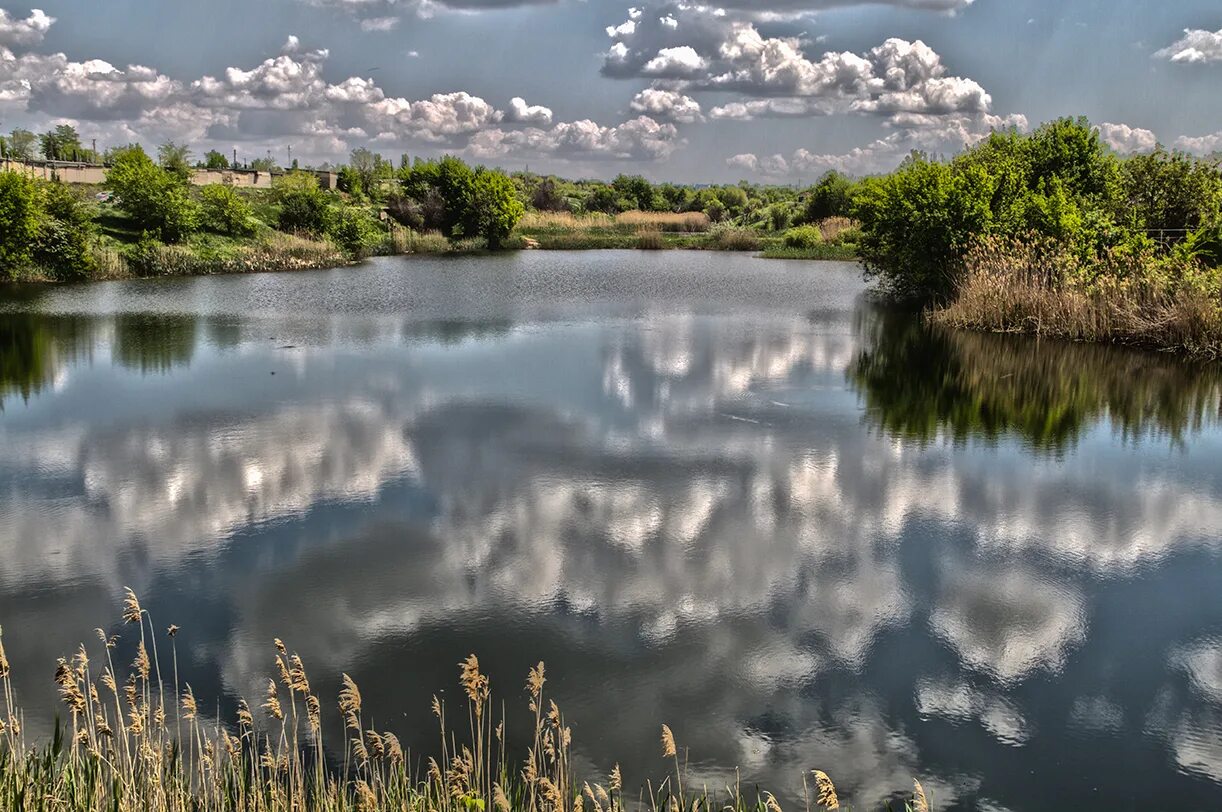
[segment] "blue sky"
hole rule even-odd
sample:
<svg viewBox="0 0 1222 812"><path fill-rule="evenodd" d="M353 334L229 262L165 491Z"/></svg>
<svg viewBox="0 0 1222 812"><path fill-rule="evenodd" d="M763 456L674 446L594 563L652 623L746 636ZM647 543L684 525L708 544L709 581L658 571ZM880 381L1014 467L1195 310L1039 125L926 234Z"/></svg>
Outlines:
<svg viewBox="0 0 1222 812"><path fill-rule="evenodd" d="M210 0L42 0L39 11L0 0L0 129L70 122L100 143L187 141L197 153L213 147L248 157L288 153L313 162L341 160L352 147L369 146L391 156L457 153L479 162L579 176L608 176L627 170L678 181L809 180L832 167L857 174L889 169L913 148L953 153L997 127L1030 127L1060 115L1088 115L1119 151L1149 149L1155 142L1199 152L1222 149L1222 6L1215 0L886 0L727 0L724 8L669 0Z"/></svg>

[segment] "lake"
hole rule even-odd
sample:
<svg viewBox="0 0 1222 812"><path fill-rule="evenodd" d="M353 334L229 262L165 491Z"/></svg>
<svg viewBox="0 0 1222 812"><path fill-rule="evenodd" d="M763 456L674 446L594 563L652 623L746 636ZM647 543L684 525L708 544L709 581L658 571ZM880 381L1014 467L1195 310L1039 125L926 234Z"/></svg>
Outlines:
<svg viewBox="0 0 1222 812"><path fill-rule="evenodd" d="M801 796L801 771L823 768L856 809L903 797L919 777L939 809L1218 809L1222 789L1222 371L1147 353L924 329L915 315L873 303L855 266L681 252L519 253L486 258L389 258L334 271L7 289L0 313L0 623L29 732L46 735L58 706L52 668L82 640L100 650L94 628L121 635L115 661L130 662L134 636L118 619L123 586L135 588L156 625L178 624L178 670L209 712L263 696L277 637L302 655L333 726L341 671L361 685L367 713L422 755L433 743L432 693L458 703L457 662L474 651L508 706L511 744L527 729L523 681L531 664L547 661L550 691L572 723L579 772L603 775L618 761L631 788L666 772L657 738L664 722L690 754L689 785L723 786L735 768L788 803Z"/></svg>

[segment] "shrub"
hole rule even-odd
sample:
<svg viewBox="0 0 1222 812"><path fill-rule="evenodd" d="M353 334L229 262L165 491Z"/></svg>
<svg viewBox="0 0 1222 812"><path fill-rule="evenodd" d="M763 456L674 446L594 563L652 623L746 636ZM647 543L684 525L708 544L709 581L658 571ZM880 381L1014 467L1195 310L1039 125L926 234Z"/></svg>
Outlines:
<svg viewBox="0 0 1222 812"><path fill-rule="evenodd" d="M93 275L97 267L91 244L94 231L91 212L66 185L55 183L42 185L42 203L44 215L40 224L34 247L34 261L52 278L63 281L86 279Z"/></svg>
<svg viewBox="0 0 1222 812"><path fill-rule="evenodd" d="M117 205L136 222L137 227L154 233L167 242L179 242L198 228L198 208L190 198L185 180L159 167L138 146L120 151L107 174L105 186L118 197Z"/></svg>
<svg viewBox="0 0 1222 812"><path fill-rule="evenodd" d="M330 225L331 209L329 196L319 188L316 176L303 172L292 172L277 180L275 188L275 197L280 206L278 225L280 230L292 233L303 233L319 236L326 234Z"/></svg>
<svg viewBox="0 0 1222 812"><path fill-rule="evenodd" d="M470 224L463 232L465 236L480 236L486 241L489 248L495 250L501 247L525 212L512 181L502 171L482 170L476 173L470 191L470 211L463 216Z"/></svg>
<svg viewBox="0 0 1222 812"><path fill-rule="evenodd" d="M801 249L812 249L823 242L822 232L818 226L810 225L805 225L790 229L784 234L783 240L785 247Z"/></svg>
<svg viewBox="0 0 1222 812"><path fill-rule="evenodd" d="M330 215L328 233L341 248L357 258L369 255L381 236L377 223L365 209L350 207L340 207Z"/></svg>
<svg viewBox="0 0 1222 812"><path fill-rule="evenodd" d="M210 184L203 187L200 191L202 222L205 227L220 234L235 236L245 236L254 233L253 216L251 208L232 187L220 184Z"/></svg>
<svg viewBox="0 0 1222 812"><path fill-rule="evenodd" d="M10 275L30 262L32 258L32 246L37 234L41 217L36 182L18 172L0 172L0 270Z"/></svg>

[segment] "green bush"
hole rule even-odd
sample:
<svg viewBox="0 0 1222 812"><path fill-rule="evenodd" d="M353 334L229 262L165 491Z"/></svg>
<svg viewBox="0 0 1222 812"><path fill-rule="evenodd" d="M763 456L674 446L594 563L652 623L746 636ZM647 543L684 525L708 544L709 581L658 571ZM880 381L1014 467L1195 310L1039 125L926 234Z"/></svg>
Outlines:
<svg viewBox="0 0 1222 812"><path fill-rule="evenodd" d="M97 268L92 245L94 230L91 209L79 200L70 188L60 183L41 184L41 199L43 214L33 248L34 262L52 278L64 281L88 279Z"/></svg>
<svg viewBox="0 0 1222 812"><path fill-rule="evenodd" d="M31 262L33 244L37 235L41 216L36 182L22 174L4 171L0 173L0 271L9 277Z"/></svg>
<svg viewBox="0 0 1222 812"><path fill-rule="evenodd" d="M280 206L278 228L285 232L320 236L328 233L331 222L331 209L329 196L319 188L317 178L311 174L303 172L291 172L276 181L275 197Z"/></svg>
<svg viewBox="0 0 1222 812"><path fill-rule="evenodd" d="M129 215L140 229L156 233L165 242L180 242L197 229L199 217L198 208L189 195L186 180L158 166L138 147L124 149L114 159L112 167L108 170L105 186L116 195L119 208Z"/></svg>
<svg viewBox="0 0 1222 812"><path fill-rule="evenodd" d="M200 188L201 222L206 228L220 234L232 236L248 236L254 232L253 215L251 208L232 187L220 184L210 184Z"/></svg>
<svg viewBox="0 0 1222 812"><path fill-rule="evenodd" d="M384 236L379 229L377 223L366 210L353 207L338 207L329 217L328 233L337 244L347 252L356 257L367 257Z"/></svg>
<svg viewBox="0 0 1222 812"><path fill-rule="evenodd" d="M836 171L830 171L811 189L801 217L801 223L814 223L832 217L843 217L851 215L852 206L853 182Z"/></svg>
<svg viewBox="0 0 1222 812"><path fill-rule="evenodd" d="M821 230L815 225L804 225L787 230L783 237L784 245L789 248L806 249L814 248L823 242Z"/></svg>

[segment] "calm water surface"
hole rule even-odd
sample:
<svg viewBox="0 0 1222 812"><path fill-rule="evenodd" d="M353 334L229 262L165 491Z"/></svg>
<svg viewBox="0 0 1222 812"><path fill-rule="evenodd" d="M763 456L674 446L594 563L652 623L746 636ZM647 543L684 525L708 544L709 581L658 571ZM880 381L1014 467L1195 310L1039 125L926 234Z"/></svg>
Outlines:
<svg viewBox="0 0 1222 812"><path fill-rule="evenodd" d="M919 776L941 809L1218 809L1222 803L1222 373L1112 349L924 331L912 317L870 304L855 267L698 253L526 253L502 258L376 261L362 268L315 273L115 283L5 292L0 314L0 618L28 728L46 732L55 706L52 665L100 626L117 633L121 587L136 587L158 625L179 624L179 669L207 708L260 694L277 635L302 654L321 695L334 697L341 671L352 673L377 721L423 752L432 742L429 696L440 687L455 697L456 662L474 651L514 708L509 731L527 726L518 698L527 667L542 658L573 728L581 769L603 773L618 760L632 783L665 771L656 742L663 721L691 751L691 782L720 786L733 765L787 799L800 795L802 769L824 768L858 808L897 798Z"/></svg>

